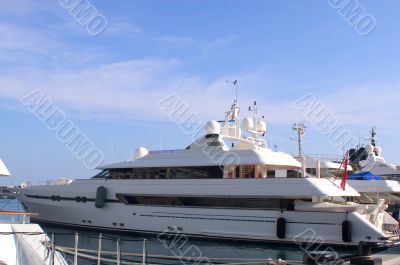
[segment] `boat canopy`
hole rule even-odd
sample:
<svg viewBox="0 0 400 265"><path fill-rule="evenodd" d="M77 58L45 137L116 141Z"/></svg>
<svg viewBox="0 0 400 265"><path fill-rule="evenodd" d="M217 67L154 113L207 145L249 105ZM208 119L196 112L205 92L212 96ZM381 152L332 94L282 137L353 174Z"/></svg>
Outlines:
<svg viewBox="0 0 400 265"><path fill-rule="evenodd" d="M384 178L380 176L375 175L368 171L369 172L361 172L355 173L348 177L347 179L350 180L384 180Z"/></svg>
<svg viewBox="0 0 400 265"><path fill-rule="evenodd" d="M10 173L1 159L0 160L0 176L10 176Z"/></svg>

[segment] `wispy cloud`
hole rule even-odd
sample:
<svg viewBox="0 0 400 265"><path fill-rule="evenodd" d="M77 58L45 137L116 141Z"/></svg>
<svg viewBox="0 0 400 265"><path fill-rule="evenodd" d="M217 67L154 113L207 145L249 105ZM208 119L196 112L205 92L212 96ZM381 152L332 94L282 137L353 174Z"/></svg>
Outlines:
<svg viewBox="0 0 400 265"><path fill-rule="evenodd" d="M0 97L9 99L16 100L33 90L39 88L44 90L47 95L73 113L85 118L108 117L113 120L136 119L159 119L162 115L156 107L157 101L173 93L178 95L189 105L191 109L204 119L219 119L234 98L234 88L225 81L239 79L239 98L243 111L241 116L246 116L246 109L253 100L257 100L261 111L268 121L274 123L289 124L299 118L299 114L294 109L292 103L299 98L292 95L281 96L279 100L270 101L269 94L276 93L276 88L268 84L269 71L261 70L250 73L238 73L211 80L204 79L200 76L190 75L185 72L187 62L177 59L166 59L149 58L138 60L132 60L95 66L81 70L66 70L55 73L49 71L35 72L22 72L0 76ZM327 94L315 96L343 123L353 125L370 124L385 127L399 128L395 121L400 114L398 103L400 96L400 86L394 86L383 95L375 86L361 86L354 88L343 88ZM259 87L266 87L262 91Z"/></svg>
<svg viewBox="0 0 400 265"><path fill-rule="evenodd" d="M39 9L45 9L49 1L47 0L40 1L36 0L13 0L11 1L0 1L0 13L6 14L9 15L24 15L35 12Z"/></svg>
<svg viewBox="0 0 400 265"><path fill-rule="evenodd" d="M164 36L154 37L150 40L164 44L166 44L175 48L195 48L205 53L214 50L221 48L232 43L239 38L236 36L221 37L214 40L208 41L198 41L190 37L180 36L173 36L167 35L169 36Z"/></svg>
<svg viewBox="0 0 400 265"><path fill-rule="evenodd" d="M143 32L143 28L125 19L120 18L118 19L110 20L107 28L104 34L114 36L116 36L128 38L134 38L140 36L142 36Z"/></svg>
<svg viewBox="0 0 400 265"><path fill-rule="evenodd" d="M195 45L195 41L191 38L186 37L168 36L161 36L163 37L158 37L152 38L154 41L163 43L171 45L175 47L191 46Z"/></svg>
<svg viewBox="0 0 400 265"><path fill-rule="evenodd" d="M205 52L215 49L223 47L237 40L238 38L238 36L232 36L234 35L226 37L221 37L209 43L204 44L204 50Z"/></svg>

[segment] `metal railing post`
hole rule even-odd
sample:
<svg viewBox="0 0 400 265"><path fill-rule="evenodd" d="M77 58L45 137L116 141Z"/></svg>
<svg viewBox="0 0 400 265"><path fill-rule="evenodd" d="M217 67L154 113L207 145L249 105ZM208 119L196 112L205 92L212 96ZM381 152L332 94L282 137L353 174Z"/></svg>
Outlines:
<svg viewBox="0 0 400 265"><path fill-rule="evenodd" d="M116 249L117 253L116 253L117 255L117 265L120 265L120 240L118 237L117 242L117 251Z"/></svg>
<svg viewBox="0 0 400 265"><path fill-rule="evenodd" d="M142 265L146 265L147 255L147 243L146 239L144 239L143 244L143 252L142 261Z"/></svg>
<svg viewBox="0 0 400 265"><path fill-rule="evenodd" d="M74 265L78 265L78 246L79 236L78 232L75 232L75 246L74 261Z"/></svg>
<svg viewBox="0 0 400 265"><path fill-rule="evenodd" d="M101 256L102 240L102 233L100 233L99 236L98 249L97 264L97 265L101 265Z"/></svg>
<svg viewBox="0 0 400 265"><path fill-rule="evenodd" d="M51 244L51 260L50 264L53 265L54 265L55 259L55 238L54 233L52 233Z"/></svg>

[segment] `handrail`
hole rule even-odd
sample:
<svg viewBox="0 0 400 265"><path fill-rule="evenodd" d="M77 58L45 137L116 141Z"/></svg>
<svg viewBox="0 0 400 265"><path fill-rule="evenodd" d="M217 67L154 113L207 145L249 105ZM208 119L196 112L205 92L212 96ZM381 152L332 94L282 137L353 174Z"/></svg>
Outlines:
<svg viewBox="0 0 400 265"><path fill-rule="evenodd" d="M19 216L22 216L22 224L30 223L30 217L32 216L36 216L40 215L37 213L29 212L25 212L7 211L0 211L0 216L11 216L12 218L12 223L16 222L15 218L18 218L17 222L20 222Z"/></svg>
<svg viewBox="0 0 400 265"><path fill-rule="evenodd" d="M8 215L25 216L36 216L40 215L38 213L28 212L23 212L7 211L0 211L0 215Z"/></svg>

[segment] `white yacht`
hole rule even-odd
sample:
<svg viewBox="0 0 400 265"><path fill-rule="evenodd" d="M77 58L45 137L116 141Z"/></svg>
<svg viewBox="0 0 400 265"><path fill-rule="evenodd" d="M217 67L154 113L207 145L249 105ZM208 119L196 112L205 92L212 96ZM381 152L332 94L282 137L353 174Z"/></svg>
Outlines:
<svg viewBox="0 0 400 265"><path fill-rule="evenodd" d="M239 111L236 100L221 122L211 121L206 124L205 134L182 150L148 151L142 147L137 149L133 160L102 166L99 173L90 179L63 180L40 186L23 185L19 191L18 198L27 210L40 213L36 220L65 225L121 231L152 233L181 233L194 237L288 243L309 242L318 237L319 243L346 245L356 245L360 241L378 242L389 245L400 240L397 230L398 224L379 204L374 209L352 202L347 202L346 198L358 197L359 193L349 186L344 190L331 179L305 177L305 168L293 157L288 154L269 149L263 137L267 125L257 117L243 119L243 127L238 115ZM337 203L333 198L345 198Z"/></svg>
<svg viewBox="0 0 400 265"><path fill-rule="evenodd" d="M352 163L357 165L357 171L362 172L370 172L377 176L381 176L387 179L400 180L400 171L397 166L393 164L387 163L385 159L382 155L382 148L376 144L376 132L374 126L370 132L370 143L365 146L363 146L349 150L350 159Z"/></svg>
<svg viewBox="0 0 400 265"><path fill-rule="evenodd" d="M58 251L54 251L52 255L50 248L50 240L38 224L29 223L29 217L35 215L34 213L14 212L0 210L0 265L68 265L67 261L64 258ZM0 176L9 176L10 174L8 170L0 158Z"/></svg>
<svg viewBox="0 0 400 265"><path fill-rule="evenodd" d="M336 156L328 155L304 155L302 152L302 139L305 127L304 124L294 124L292 128L297 134L298 153L296 159L301 162L305 170L305 176L315 178L329 178L334 180L339 186L344 170L348 175L346 183L359 192L361 196L353 198L350 200L363 204L370 204L370 207L375 207L376 204L380 204L391 213L395 213L397 222L399 219L398 215L400 207L400 182L379 176L377 176L368 171L361 171L353 172L353 167L348 164L344 165L344 159ZM375 152L381 152L378 146L374 152L374 147L376 143L375 138L375 129L371 129L371 144L358 150L348 151L353 154L350 162L354 164L355 168L361 168L356 162L362 159L368 159L363 164L371 163L370 167L375 167L371 164L378 159L383 159L382 157L377 158ZM384 168L377 165L378 170ZM393 170L390 165L388 170Z"/></svg>

